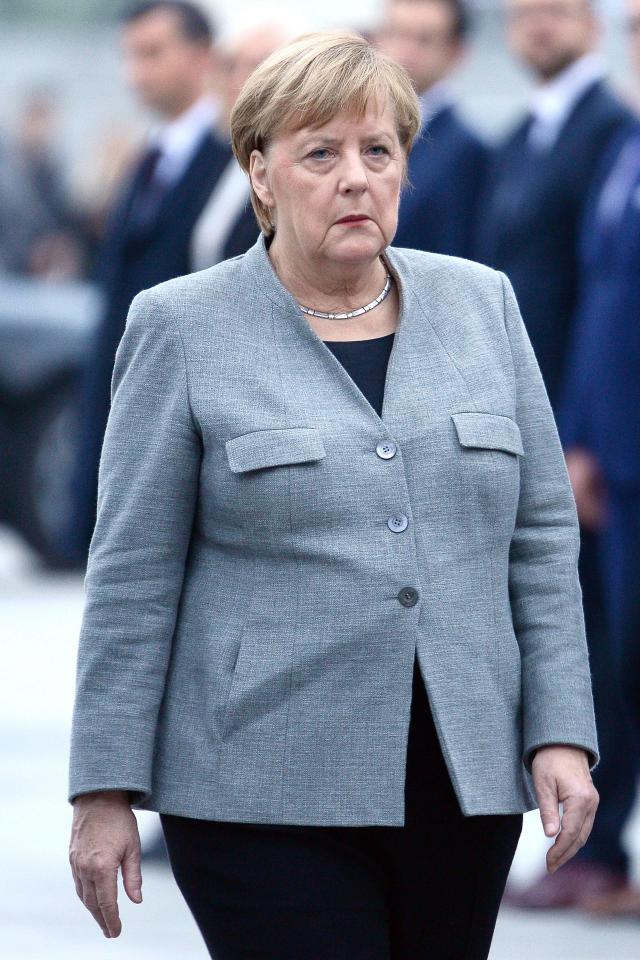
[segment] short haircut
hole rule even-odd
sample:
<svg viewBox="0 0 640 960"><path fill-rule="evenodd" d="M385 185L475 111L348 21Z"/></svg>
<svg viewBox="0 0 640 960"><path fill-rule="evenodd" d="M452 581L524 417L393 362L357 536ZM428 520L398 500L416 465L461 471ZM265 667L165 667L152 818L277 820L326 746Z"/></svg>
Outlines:
<svg viewBox="0 0 640 960"><path fill-rule="evenodd" d="M398 138L407 158L421 124L420 105L408 74L399 64L382 53L361 35L345 31L321 31L305 34L275 51L258 66L245 83L232 110L230 120L232 149L243 170L249 174L251 153L255 149L264 151L279 132L324 125L346 108L358 119L364 115L370 101L390 102L395 115ZM251 187L251 201L262 231L269 236L274 232L269 209L260 200Z"/></svg>
<svg viewBox="0 0 640 960"><path fill-rule="evenodd" d="M460 41L466 38L470 30L470 15L468 6L464 0L399 0L399 2L423 2L439 3L443 6L449 9L452 17L452 35L455 40Z"/></svg>
<svg viewBox="0 0 640 960"><path fill-rule="evenodd" d="M160 11L165 11L175 14L184 38L190 42L207 46L212 44L215 37L215 29L210 19L199 6L186 0L144 0L144 2L137 2L127 7L121 15L120 22L126 25L148 15Z"/></svg>

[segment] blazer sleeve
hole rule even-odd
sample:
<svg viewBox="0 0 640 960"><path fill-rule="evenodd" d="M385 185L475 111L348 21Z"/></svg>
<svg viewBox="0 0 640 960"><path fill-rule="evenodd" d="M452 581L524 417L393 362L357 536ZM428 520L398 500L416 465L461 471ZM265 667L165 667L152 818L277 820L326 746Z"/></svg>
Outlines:
<svg viewBox="0 0 640 960"><path fill-rule="evenodd" d="M590 770L600 762L578 565L580 534L575 502L552 409L543 379L510 282L501 272L504 318L512 353L516 395L516 418L523 438L524 455L521 459L521 482L519 503L509 558L509 594L514 628L522 657L523 734L523 761L529 774L535 748L554 743L579 746L588 752Z"/></svg>
<svg viewBox="0 0 640 960"><path fill-rule="evenodd" d="M89 549L84 585L85 600L79 640L71 736L68 801L83 792L113 789L131 790L130 802L137 802L150 794L152 759L157 717L164 688L195 510L202 444L190 407L185 359L181 336L166 306L152 289L138 294L132 302L115 357L111 383L111 406L102 446L98 475L97 518Z"/></svg>

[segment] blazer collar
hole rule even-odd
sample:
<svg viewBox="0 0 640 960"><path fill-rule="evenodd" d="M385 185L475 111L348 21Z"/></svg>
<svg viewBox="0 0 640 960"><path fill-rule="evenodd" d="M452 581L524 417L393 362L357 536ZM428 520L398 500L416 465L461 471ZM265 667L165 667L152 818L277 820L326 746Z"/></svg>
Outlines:
<svg viewBox="0 0 640 960"><path fill-rule="evenodd" d="M417 423L415 417L424 421L429 411L429 404L421 401L414 391L420 388L421 365L425 376L441 349L436 331L431 322L422 322L436 309L436 303L418 301L414 289L410 259L399 249L388 246L382 254L398 287L400 304L399 320L387 369L381 418L371 405L338 359L311 326L292 294L280 280L269 258L265 235L261 233L256 242L243 257L244 266L258 302L263 298L269 301L273 311L275 335L280 341L284 355L295 353L296 372L287 371L299 383L298 390L303 394L306 382L313 383L319 368L322 372L318 404L322 409L341 417L352 416L361 427L369 428L372 437L403 437L421 431L425 423ZM429 362L422 364L421 346L417 346L418 339L430 357ZM430 270L429 258L425 255L424 269ZM422 337L416 338L417 326L421 327Z"/></svg>

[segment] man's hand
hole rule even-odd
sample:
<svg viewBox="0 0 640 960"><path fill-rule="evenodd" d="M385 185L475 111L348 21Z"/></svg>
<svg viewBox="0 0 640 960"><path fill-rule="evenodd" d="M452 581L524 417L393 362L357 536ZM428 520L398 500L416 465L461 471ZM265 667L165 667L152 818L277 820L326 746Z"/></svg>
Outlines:
<svg viewBox="0 0 640 960"><path fill-rule="evenodd" d="M581 748L557 744L539 747L533 757L532 772L541 818L545 833L549 837L556 835L555 843L547 850L546 860L548 873L552 873L569 860L586 843L592 828L599 800L599 795L591 779L587 752ZM562 819L559 813L559 802L563 805Z"/></svg>
<svg viewBox="0 0 640 960"><path fill-rule="evenodd" d="M590 452L581 448L575 447L565 452L565 459L574 496L580 525L586 529L595 531L603 526L606 519L606 489L604 479L598 462Z"/></svg>
<svg viewBox="0 0 640 960"><path fill-rule="evenodd" d="M96 792L79 795L73 803L73 819L69 856L77 894L94 917L107 938L117 937L122 930L117 903L117 884L118 868L121 864L124 888L129 898L136 903L141 902L141 849L136 817L131 809L126 790Z"/></svg>

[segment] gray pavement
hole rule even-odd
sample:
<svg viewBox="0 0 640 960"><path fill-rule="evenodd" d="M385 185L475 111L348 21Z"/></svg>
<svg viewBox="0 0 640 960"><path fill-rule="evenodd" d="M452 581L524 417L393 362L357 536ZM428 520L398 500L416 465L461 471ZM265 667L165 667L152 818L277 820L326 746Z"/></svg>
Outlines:
<svg viewBox="0 0 640 960"><path fill-rule="evenodd" d="M40 569L34 556L9 532L0 528L0 629L2 660L0 679L0 957L7 960L91 960L117 957L123 960L204 960L207 954L194 923L169 871L159 866L144 867L142 905L128 902L120 880L119 899L124 930L119 938L107 940L75 894L67 857L72 808L66 801L68 740L73 693L76 648L83 603L82 577L76 574L51 574ZM490 960L640 960L640 921L601 922L572 911L539 916L503 908L498 921ZM548 842L542 833L537 810L525 815L525 825L512 870L513 881L524 882L541 871ZM640 884L640 806L626 832L634 864L634 878ZM158 830L157 814L136 810L143 843Z"/></svg>

